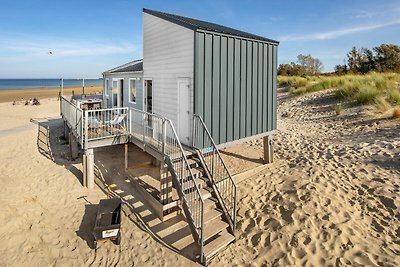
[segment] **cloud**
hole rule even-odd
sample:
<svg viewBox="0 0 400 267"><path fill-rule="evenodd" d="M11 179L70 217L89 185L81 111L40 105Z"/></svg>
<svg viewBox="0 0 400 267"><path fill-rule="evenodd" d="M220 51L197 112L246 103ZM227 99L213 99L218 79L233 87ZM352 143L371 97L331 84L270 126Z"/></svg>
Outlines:
<svg viewBox="0 0 400 267"><path fill-rule="evenodd" d="M95 56L117 54L132 53L136 50L135 46L129 43L102 43L94 41L80 41L58 40L53 40L56 38L40 38L30 39L25 37L23 38L10 38L5 40L3 39L0 43L0 50L2 50L2 54L12 53L16 56L30 56L34 57L47 56L52 52L52 56L57 57L80 56Z"/></svg>
<svg viewBox="0 0 400 267"><path fill-rule="evenodd" d="M378 29L399 24L400 24L400 20L398 19L392 22L370 25L358 26L342 29L331 31L316 33L307 34L299 35L290 35L282 36L277 40L284 41L291 41L314 40L324 40L335 39L344 36L356 33L372 31Z"/></svg>
<svg viewBox="0 0 400 267"><path fill-rule="evenodd" d="M382 14L381 12L373 12L365 10L356 10L354 15L350 16L353 18L361 19L362 18L370 18L375 17Z"/></svg>

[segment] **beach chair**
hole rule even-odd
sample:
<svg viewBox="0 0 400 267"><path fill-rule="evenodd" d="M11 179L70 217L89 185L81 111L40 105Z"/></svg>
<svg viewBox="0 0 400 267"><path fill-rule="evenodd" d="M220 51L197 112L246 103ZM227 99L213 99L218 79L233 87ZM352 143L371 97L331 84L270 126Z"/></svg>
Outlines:
<svg viewBox="0 0 400 267"><path fill-rule="evenodd" d="M106 121L103 122L103 126L110 128L110 126L112 130L119 130L126 131L126 124L125 122L126 114L117 114L112 120Z"/></svg>

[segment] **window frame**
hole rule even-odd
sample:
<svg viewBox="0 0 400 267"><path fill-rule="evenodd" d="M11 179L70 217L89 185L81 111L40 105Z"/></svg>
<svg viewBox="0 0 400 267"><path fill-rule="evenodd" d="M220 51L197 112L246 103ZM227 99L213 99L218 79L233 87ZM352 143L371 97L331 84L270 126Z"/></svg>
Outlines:
<svg viewBox="0 0 400 267"><path fill-rule="evenodd" d="M104 78L104 85L105 91L104 89L104 94L106 98L109 98L109 86L110 78Z"/></svg>

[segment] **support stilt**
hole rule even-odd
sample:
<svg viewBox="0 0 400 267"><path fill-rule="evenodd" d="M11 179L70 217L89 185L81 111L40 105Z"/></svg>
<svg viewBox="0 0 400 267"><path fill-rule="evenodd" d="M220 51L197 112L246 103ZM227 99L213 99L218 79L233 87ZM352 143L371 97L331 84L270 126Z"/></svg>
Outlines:
<svg viewBox="0 0 400 267"><path fill-rule="evenodd" d="M274 162L273 161L273 143L272 136L268 135L268 136L263 137L263 141L264 157L264 162L265 164Z"/></svg>
<svg viewBox="0 0 400 267"><path fill-rule="evenodd" d="M85 152L85 154L83 158L84 162L83 164L84 178L84 185L86 185L86 187L90 189L94 188L94 153L93 149L86 149Z"/></svg>
<svg viewBox="0 0 400 267"><path fill-rule="evenodd" d="M68 126L66 121L64 121L64 131L63 136L66 140L67 139L69 138L69 134L70 130Z"/></svg>
<svg viewBox="0 0 400 267"><path fill-rule="evenodd" d="M83 180L82 182L84 187L87 187L87 161L86 154L83 154L82 162L83 166Z"/></svg>
<svg viewBox="0 0 400 267"><path fill-rule="evenodd" d="M128 148L129 148L128 144L125 144L125 170L129 169L128 168Z"/></svg>
<svg viewBox="0 0 400 267"><path fill-rule="evenodd" d="M71 159L75 160L78 156L78 142L76 138L71 131L69 134L69 143L70 153Z"/></svg>

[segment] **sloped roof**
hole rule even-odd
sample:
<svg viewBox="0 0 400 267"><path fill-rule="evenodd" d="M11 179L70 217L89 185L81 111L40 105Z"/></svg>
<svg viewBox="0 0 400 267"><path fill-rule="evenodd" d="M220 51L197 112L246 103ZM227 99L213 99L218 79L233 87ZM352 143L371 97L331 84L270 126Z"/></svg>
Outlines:
<svg viewBox="0 0 400 267"><path fill-rule="evenodd" d="M137 72L142 72L143 70L143 59L138 59L140 60L135 60L127 63L123 65L119 66L104 72L109 74L112 73L118 73Z"/></svg>
<svg viewBox="0 0 400 267"><path fill-rule="evenodd" d="M270 43L279 44L279 42L268 38L253 34L231 28L217 24L191 18L176 15L158 11L143 8L143 12L150 14L168 21L190 29L195 30L202 30L209 31L242 37L252 39L259 40Z"/></svg>

